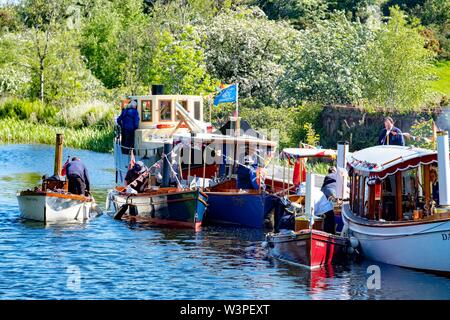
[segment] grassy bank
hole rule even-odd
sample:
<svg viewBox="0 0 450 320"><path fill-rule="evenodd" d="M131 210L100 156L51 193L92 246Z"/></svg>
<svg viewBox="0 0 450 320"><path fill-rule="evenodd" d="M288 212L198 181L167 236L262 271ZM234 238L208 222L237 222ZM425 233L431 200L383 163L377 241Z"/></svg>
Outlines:
<svg viewBox="0 0 450 320"><path fill-rule="evenodd" d="M91 127L85 127L76 129L52 126L47 124L34 123L27 120L7 119L0 119L0 143L31 143L54 144L55 140L55 133L64 133L64 146L101 152L112 152L113 146L113 131L110 129Z"/></svg>
<svg viewBox="0 0 450 320"><path fill-rule="evenodd" d="M436 75L439 79L431 83L431 87L433 90L450 96L450 61L444 61L446 62L441 62L437 63L433 71Z"/></svg>

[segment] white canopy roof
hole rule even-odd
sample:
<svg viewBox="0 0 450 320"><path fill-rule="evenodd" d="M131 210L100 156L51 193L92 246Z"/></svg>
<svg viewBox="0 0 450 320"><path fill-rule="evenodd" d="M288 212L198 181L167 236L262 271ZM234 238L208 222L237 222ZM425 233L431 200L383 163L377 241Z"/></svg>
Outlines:
<svg viewBox="0 0 450 320"><path fill-rule="evenodd" d="M348 160L350 165L357 170L376 173L401 165L403 168L405 164L409 167L414 167L422 163L428 163L435 162L436 151L419 148L389 145L382 145L367 148L353 153Z"/></svg>
<svg viewBox="0 0 450 320"><path fill-rule="evenodd" d="M289 156L298 158L311 157L331 157L336 156L337 152L335 150L329 149L306 148L305 148L285 148L284 150L283 148L283 153Z"/></svg>

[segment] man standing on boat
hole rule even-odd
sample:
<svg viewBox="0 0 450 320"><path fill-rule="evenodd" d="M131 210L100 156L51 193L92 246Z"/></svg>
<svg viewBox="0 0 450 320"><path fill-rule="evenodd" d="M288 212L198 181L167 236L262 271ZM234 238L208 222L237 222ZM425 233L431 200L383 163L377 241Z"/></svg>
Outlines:
<svg viewBox="0 0 450 320"><path fill-rule="evenodd" d="M432 200L435 201L436 205L439 205L439 186L437 170L435 168L431 168L429 174L432 190Z"/></svg>
<svg viewBox="0 0 450 320"><path fill-rule="evenodd" d="M84 195L90 191L90 183L89 179L88 170L78 157L73 157L67 165L66 169L66 173L68 180L68 191L73 194Z"/></svg>
<svg viewBox="0 0 450 320"><path fill-rule="evenodd" d="M117 123L121 129L121 134L122 154L129 154L131 148L134 148L135 131L139 126L140 117L139 119L139 113L137 109L138 104L136 100L132 100L128 106L122 110L121 114L117 119Z"/></svg>
<svg viewBox="0 0 450 320"><path fill-rule="evenodd" d="M394 120L390 117L386 117L384 120L384 124L385 128L381 131L379 136L378 143L380 145L394 145L405 146L405 142L402 131L398 128L394 126Z"/></svg>

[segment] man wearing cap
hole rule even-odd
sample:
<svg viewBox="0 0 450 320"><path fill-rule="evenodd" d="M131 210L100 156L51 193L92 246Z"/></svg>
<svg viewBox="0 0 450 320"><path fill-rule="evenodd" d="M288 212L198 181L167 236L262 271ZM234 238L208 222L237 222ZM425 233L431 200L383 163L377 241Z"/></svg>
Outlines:
<svg viewBox="0 0 450 320"><path fill-rule="evenodd" d="M140 120L139 116L139 112L137 110L137 105L138 105L136 100L132 100L128 106L122 110L121 114L117 119L117 123L121 129L121 134L122 154L129 154L131 148L134 148L135 130L138 129Z"/></svg>
<svg viewBox="0 0 450 320"><path fill-rule="evenodd" d="M142 161L137 161L133 167L129 170L128 171L125 178L125 186L129 186L134 189L138 192L143 192L147 186L148 184L148 174L144 174L148 171L146 167Z"/></svg>
<svg viewBox="0 0 450 320"><path fill-rule="evenodd" d="M386 117L384 120L384 124L385 128L383 128L379 135L378 144L381 145L394 145L405 146L405 142L403 134L400 129L394 126L394 120L390 117Z"/></svg>

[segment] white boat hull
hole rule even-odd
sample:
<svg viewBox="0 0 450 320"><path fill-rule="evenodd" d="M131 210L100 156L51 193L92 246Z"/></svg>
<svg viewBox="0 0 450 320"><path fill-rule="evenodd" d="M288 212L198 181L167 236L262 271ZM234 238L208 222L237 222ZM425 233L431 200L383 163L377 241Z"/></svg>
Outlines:
<svg viewBox="0 0 450 320"><path fill-rule="evenodd" d="M343 206L343 218L344 222L348 227L352 235L358 239L363 255L372 260L403 267L426 270L435 272L450 273L450 219L406 224L402 226L375 226L359 223L350 211L349 205Z"/></svg>
<svg viewBox="0 0 450 320"><path fill-rule="evenodd" d="M97 205L92 201L83 201L66 197L58 197L46 195L24 195L19 194L17 195L20 211L20 217L24 219L45 222L82 222L99 214Z"/></svg>

